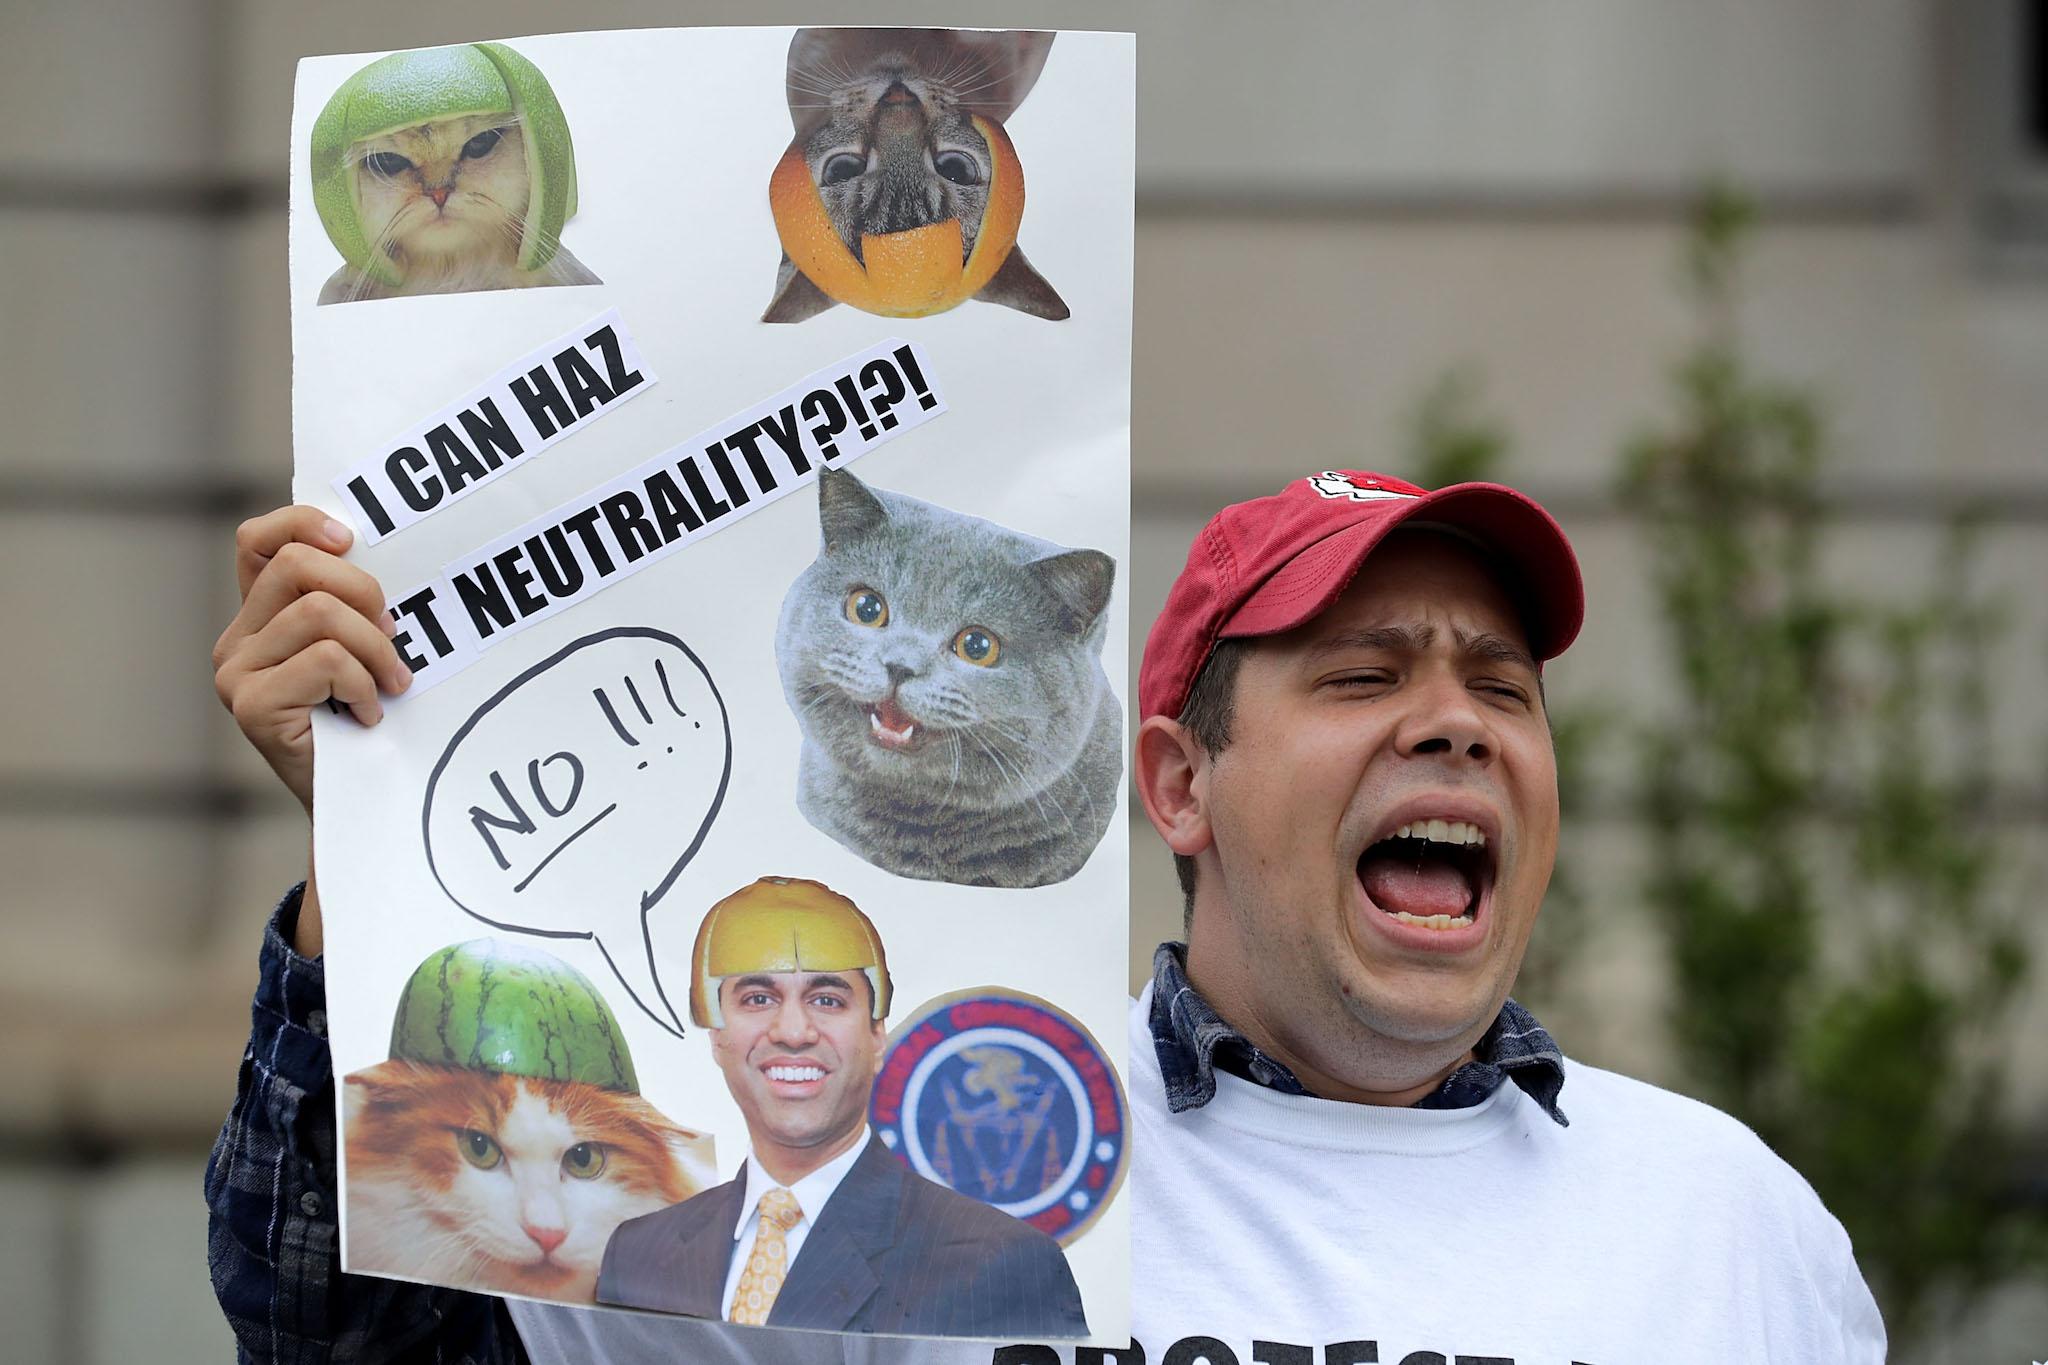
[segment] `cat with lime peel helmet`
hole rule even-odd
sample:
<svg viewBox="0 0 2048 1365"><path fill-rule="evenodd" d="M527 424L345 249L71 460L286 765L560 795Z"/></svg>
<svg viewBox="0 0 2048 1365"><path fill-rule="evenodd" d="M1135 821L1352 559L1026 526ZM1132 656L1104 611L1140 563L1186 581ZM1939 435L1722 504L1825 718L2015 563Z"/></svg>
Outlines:
<svg viewBox="0 0 2048 1365"><path fill-rule="evenodd" d="M403 989L394 1018L390 1054L393 1060L521 1076L550 1081L578 1081L621 1093L640 1093L626 1040L611 1010L587 976L552 955L516 942L487 938L448 946L431 955L417 967Z"/></svg>
<svg viewBox="0 0 2048 1365"><path fill-rule="evenodd" d="M548 80L531 61L502 43L479 43L390 54L359 70L335 92L314 122L310 140L312 195L322 224L345 263L322 291L321 303L378 297L601 282L561 246L560 233L577 208L577 176L568 122Z"/></svg>
<svg viewBox="0 0 2048 1365"><path fill-rule="evenodd" d="M869 984L870 1016L875 1022L887 1018L892 992L883 943L869 918L849 899L814 880L767 876L714 904L701 923L693 949L689 1004L692 1022L705 1029L726 1027L719 997L719 981L729 977L758 974L862 972Z"/></svg>

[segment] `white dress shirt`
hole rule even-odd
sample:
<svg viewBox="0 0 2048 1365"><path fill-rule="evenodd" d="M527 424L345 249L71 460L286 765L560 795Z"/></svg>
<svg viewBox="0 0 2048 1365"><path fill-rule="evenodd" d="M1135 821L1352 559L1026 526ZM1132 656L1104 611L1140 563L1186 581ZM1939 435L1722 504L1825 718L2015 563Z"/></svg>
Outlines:
<svg viewBox="0 0 2048 1365"><path fill-rule="evenodd" d="M785 1265L793 1268L809 1232L833 1193L873 1138L872 1130L863 1128L861 1140L823 1166L788 1186L803 1213L801 1219L785 1233L786 1253ZM722 1317L730 1320L731 1305L755 1243L760 1221L759 1202L768 1192L781 1187L761 1166L750 1150L745 1167L747 1174L742 1217L735 1228L735 1245L720 1303Z"/></svg>

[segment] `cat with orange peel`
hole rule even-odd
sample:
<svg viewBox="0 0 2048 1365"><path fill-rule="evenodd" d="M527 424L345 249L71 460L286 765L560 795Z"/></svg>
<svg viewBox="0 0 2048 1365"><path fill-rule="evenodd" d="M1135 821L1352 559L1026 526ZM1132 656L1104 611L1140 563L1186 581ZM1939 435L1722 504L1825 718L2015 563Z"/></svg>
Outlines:
<svg viewBox="0 0 2048 1365"><path fill-rule="evenodd" d="M1004 124L1035 83L1055 36L1049 32L885 29L801 29L790 44L785 89L796 135L771 176L770 199L783 253L764 323L798 323L841 303L887 317L921 317L947 311L972 298L1054 321L1069 317L1069 307L1016 245L1025 199L1023 171Z"/></svg>

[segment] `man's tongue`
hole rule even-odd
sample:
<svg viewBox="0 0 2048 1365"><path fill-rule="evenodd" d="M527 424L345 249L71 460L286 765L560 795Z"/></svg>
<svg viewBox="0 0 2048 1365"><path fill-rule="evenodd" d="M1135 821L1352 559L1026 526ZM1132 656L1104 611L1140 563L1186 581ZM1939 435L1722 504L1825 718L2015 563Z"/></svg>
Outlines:
<svg viewBox="0 0 2048 1365"><path fill-rule="evenodd" d="M1390 854L1369 854L1360 867L1360 881L1371 900L1383 910L1423 917L1440 914L1455 917L1463 915L1473 899L1473 889L1462 869L1437 858L1425 858L1420 862Z"/></svg>

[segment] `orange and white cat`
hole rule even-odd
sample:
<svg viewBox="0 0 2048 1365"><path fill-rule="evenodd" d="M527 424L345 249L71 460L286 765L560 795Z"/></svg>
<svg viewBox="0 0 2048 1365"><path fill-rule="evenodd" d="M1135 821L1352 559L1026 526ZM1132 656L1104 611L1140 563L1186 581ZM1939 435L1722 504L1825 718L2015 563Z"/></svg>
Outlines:
<svg viewBox="0 0 2048 1365"><path fill-rule="evenodd" d="M344 1083L348 1269L555 1300L590 1303L606 1244L619 1222L680 1202L716 1181L711 1139L675 1125L641 1097L579 1082L546 1080L392 1060L349 1075Z"/></svg>
<svg viewBox="0 0 2048 1365"><path fill-rule="evenodd" d="M345 265L327 280L318 301L322 304L414 295L601 283L600 279L558 243L550 260L535 270L518 267L523 230L542 231L538 222L526 225L531 188L523 131L516 119L504 114L455 116L364 140L348 153L362 229L373 253L392 263L401 281L392 285Z"/></svg>

